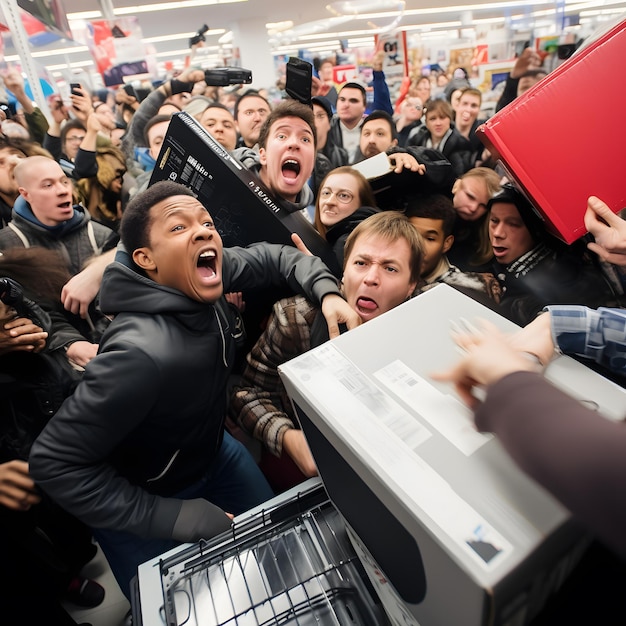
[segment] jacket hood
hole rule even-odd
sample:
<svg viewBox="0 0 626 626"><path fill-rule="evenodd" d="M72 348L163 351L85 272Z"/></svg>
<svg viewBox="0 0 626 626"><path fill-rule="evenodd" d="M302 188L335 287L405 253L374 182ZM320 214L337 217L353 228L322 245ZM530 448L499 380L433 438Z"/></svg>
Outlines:
<svg viewBox="0 0 626 626"><path fill-rule="evenodd" d="M303 188L298 195L296 202L291 202L276 196L271 191L270 194L275 200L280 200L280 203L292 213L303 209L315 203L315 196L307 183ZM249 148L240 148L232 152L232 155L239 160L244 167L255 174L260 181L260 172L261 166L259 153L254 150Z"/></svg>
<svg viewBox="0 0 626 626"><path fill-rule="evenodd" d="M61 237L81 226L91 219L89 215L81 205L73 205L74 212L73 216L68 220L56 226L48 226L39 221L34 214L29 203L20 195L16 200L13 207L13 213L17 215L39 229L47 232L52 236Z"/></svg>
<svg viewBox="0 0 626 626"><path fill-rule="evenodd" d="M206 311L213 305L196 301L177 290L157 283L146 276L143 272L133 261L123 246L119 244L114 262L106 268L103 278L100 293L100 307L105 314L110 315L121 313L166 314L200 315L207 318Z"/></svg>
<svg viewBox="0 0 626 626"><path fill-rule="evenodd" d="M135 160L139 165L145 172L152 172L156 164L156 160L150 155L149 148L145 147L135 147L134 154Z"/></svg>

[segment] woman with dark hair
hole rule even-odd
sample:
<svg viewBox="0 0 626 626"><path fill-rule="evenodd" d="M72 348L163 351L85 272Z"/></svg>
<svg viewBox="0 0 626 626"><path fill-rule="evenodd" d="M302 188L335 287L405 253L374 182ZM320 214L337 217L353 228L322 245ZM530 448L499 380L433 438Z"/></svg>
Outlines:
<svg viewBox="0 0 626 626"><path fill-rule="evenodd" d="M344 255L343 250L346 238L358 224L368 217L378 212L374 195L367 179L357 170L349 166L343 166L330 171L322 181L316 198L314 224L318 231L328 242L332 246L339 263L339 267L343 268Z"/></svg>

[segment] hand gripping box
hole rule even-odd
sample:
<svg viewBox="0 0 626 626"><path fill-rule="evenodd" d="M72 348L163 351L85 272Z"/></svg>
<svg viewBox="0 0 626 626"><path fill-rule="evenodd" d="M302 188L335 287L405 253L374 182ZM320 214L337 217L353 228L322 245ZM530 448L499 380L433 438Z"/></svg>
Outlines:
<svg viewBox="0 0 626 626"><path fill-rule="evenodd" d="M594 195L603 200L615 213L626 207L626 187L623 183L623 147L626 142L626 126L618 122L623 116L623 102L626 97L626 83L615 74L616 63L626 55L626 20L622 20L589 42L532 88L493 116L476 131L484 144L497 157L543 217L549 230L568 244L585 234L583 218L589 196Z"/></svg>
<svg viewBox="0 0 626 626"><path fill-rule="evenodd" d="M447 285L440 285L389 312L281 366L281 375L295 408L331 500L344 517L355 546L392 623L426 626L524 624L540 610L549 594L561 584L585 548L586 537L561 504L520 470L493 436L476 432L470 411L457 398L451 385L433 382L428 373L446 368L461 358L450 336L450 322L484 317L508 332L516 326ZM626 412L626 391L569 357L559 357L546 370L547 377L576 398L597 403L603 415L619 420Z"/></svg>
<svg viewBox="0 0 626 626"><path fill-rule="evenodd" d="M191 116L184 112L173 115L149 184L162 180L171 180L183 184L196 193L200 201L210 213L222 238L225 247L244 246L263 241L292 246L291 233L297 233L311 252L322 259L335 274L341 273L337 260L330 246L299 211L291 212L281 200L272 196L259 179L228 152Z"/></svg>

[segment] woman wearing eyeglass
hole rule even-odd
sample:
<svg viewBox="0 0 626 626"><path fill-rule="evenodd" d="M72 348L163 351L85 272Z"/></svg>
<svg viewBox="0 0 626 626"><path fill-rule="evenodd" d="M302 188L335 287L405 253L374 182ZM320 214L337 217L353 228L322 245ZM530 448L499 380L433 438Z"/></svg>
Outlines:
<svg viewBox="0 0 626 626"><path fill-rule="evenodd" d="M357 170L349 166L343 166L330 171L321 182L316 200L314 222L316 228L332 247L339 262L339 267L343 269L343 250L345 241L352 230L362 221L368 217L381 211L376 207L374 195L367 179Z"/></svg>

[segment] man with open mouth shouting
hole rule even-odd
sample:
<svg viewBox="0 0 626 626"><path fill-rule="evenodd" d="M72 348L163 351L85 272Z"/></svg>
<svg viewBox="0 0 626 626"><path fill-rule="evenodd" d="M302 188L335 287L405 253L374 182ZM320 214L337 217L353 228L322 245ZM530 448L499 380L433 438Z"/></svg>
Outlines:
<svg viewBox="0 0 626 626"><path fill-rule="evenodd" d="M104 275L101 291L101 309L115 317L74 395L64 403L33 446L30 469L37 483L64 508L92 527L123 592L129 595L129 583L138 565L180 543L208 538L230 527L232 517L272 497L272 492L248 451L224 431L227 383L235 361L235 316L222 295L226 291L286 285L320 305L329 322L330 336L338 334L338 324L358 325L360 318L341 296L335 279L318 258L304 255L292 247L262 243L246 248L223 249L221 239L207 210L185 186L163 180L140 193L127 206L120 227L122 247Z"/></svg>
<svg viewBox="0 0 626 626"><path fill-rule="evenodd" d="M259 176L262 182L273 195L287 201L284 205L293 212L304 209L315 202L313 193L307 183L313 171L316 157L316 134L314 116L311 108L294 100L286 100L277 105L266 118L259 135L258 146L258 153L249 149L237 149L234 154L245 166Z"/></svg>

